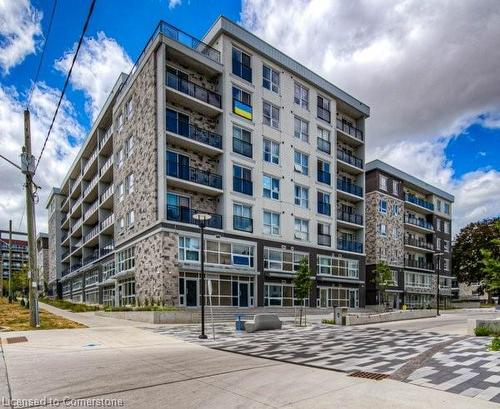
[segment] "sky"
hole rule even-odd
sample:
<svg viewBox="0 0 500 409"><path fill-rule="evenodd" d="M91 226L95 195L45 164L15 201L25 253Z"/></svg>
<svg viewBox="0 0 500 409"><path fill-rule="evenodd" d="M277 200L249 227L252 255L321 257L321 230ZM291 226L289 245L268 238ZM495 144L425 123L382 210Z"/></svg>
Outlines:
<svg viewBox="0 0 500 409"><path fill-rule="evenodd" d="M36 175L38 185L37 224L39 232L47 229L46 201L52 186L59 186L120 72L128 72L161 18L197 38L202 37L220 14L225 15L370 106L372 115L367 121L366 152L367 160L378 158L455 195L453 233L468 223L500 214L500 46L500 3L496 0L403 0L351 0L241 0L98 0L73 72L65 98ZM46 134L91 1L57 1L51 32L47 35L54 0L0 0L0 154L18 162L23 142L23 113L31 88L33 92L30 107L34 156L38 157ZM5 228L11 218L15 228L25 229L23 177L15 168L0 159L0 228ZM45 52L38 80L34 83L36 70L45 45Z"/></svg>

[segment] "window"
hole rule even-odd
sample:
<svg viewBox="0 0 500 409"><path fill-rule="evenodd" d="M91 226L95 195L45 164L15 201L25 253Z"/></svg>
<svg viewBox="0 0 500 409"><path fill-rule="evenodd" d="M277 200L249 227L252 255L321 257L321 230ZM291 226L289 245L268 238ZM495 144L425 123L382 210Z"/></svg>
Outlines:
<svg viewBox="0 0 500 409"><path fill-rule="evenodd" d="M126 190L127 194L133 193L134 189L134 174L132 173L126 177Z"/></svg>
<svg viewBox="0 0 500 409"><path fill-rule="evenodd" d="M331 118L330 109L330 100L327 99L321 96L317 96L317 114L318 118L319 118L329 123L330 123Z"/></svg>
<svg viewBox="0 0 500 409"><path fill-rule="evenodd" d="M253 227L252 210L251 206L246 205L242 204L234 203L233 206L233 228L236 230L251 232L253 231Z"/></svg>
<svg viewBox="0 0 500 409"><path fill-rule="evenodd" d="M450 223L448 221L444 221L444 233L449 234L450 232Z"/></svg>
<svg viewBox="0 0 500 409"><path fill-rule="evenodd" d="M449 241L447 240L443 240L443 251L448 252L450 251L449 245Z"/></svg>
<svg viewBox="0 0 500 409"><path fill-rule="evenodd" d="M441 212L441 200L438 199L436 204L437 206L437 211Z"/></svg>
<svg viewBox="0 0 500 409"><path fill-rule="evenodd" d="M330 198L330 194L324 192L318 191L317 195L318 207L318 213L330 216L331 214Z"/></svg>
<svg viewBox="0 0 500 409"><path fill-rule="evenodd" d="M381 199L379 199L379 212L383 214L386 214L387 212L387 202L385 200Z"/></svg>
<svg viewBox="0 0 500 409"><path fill-rule="evenodd" d="M309 94L309 90L302 85L296 82L294 84L294 103L306 109L308 109Z"/></svg>
<svg viewBox="0 0 500 409"><path fill-rule="evenodd" d="M398 206L395 202L392 206L392 214L393 216L397 216L398 214Z"/></svg>
<svg viewBox="0 0 500 409"><path fill-rule="evenodd" d="M128 119L132 118L133 114L133 102L131 97L127 102L125 106L125 108L126 114Z"/></svg>
<svg viewBox="0 0 500 409"><path fill-rule="evenodd" d="M135 137L131 136L125 141L125 152L127 157L129 157L132 153L134 146L134 138Z"/></svg>
<svg viewBox="0 0 500 409"><path fill-rule="evenodd" d="M318 172L317 179L318 181L329 185L331 184L330 163L318 159L317 164L318 169L317 174Z"/></svg>
<svg viewBox="0 0 500 409"><path fill-rule="evenodd" d="M240 77L249 82L252 82L251 58L249 55L238 49L233 47L232 52L232 73Z"/></svg>
<svg viewBox="0 0 500 409"><path fill-rule="evenodd" d="M294 238L298 240L304 241L308 241L309 239L309 221L304 219L299 218L295 218L294 229Z"/></svg>
<svg viewBox="0 0 500 409"><path fill-rule="evenodd" d="M293 284L265 284L264 289L264 304L266 307L269 306L292 307L301 305L300 301L295 295L295 289ZM309 306L309 299L307 298L302 301L302 306Z"/></svg>
<svg viewBox="0 0 500 409"><path fill-rule="evenodd" d="M253 186L251 176L251 169L247 168L237 165L233 165L233 191L249 195L253 195Z"/></svg>
<svg viewBox="0 0 500 409"><path fill-rule="evenodd" d="M319 223L317 224L318 232L318 244L321 245L327 246L331 246L331 225L326 223Z"/></svg>
<svg viewBox="0 0 500 409"><path fill-rule="evenodd" d="M124 196L125 192L124 185L125 184L121 183L118 186L118 196L119 202L122 202L124 200Z"/></svg>
<svg viewBox="0 0 500 409"><path fill-rule="evenodd" d="M263 102L263 123L276 129L279 129L280 125L280 108L267 102Z"/></svg>
<svg viewBox="0 0 500 409"><path fill-rule="evenodd" d="M306 154L296 150L294 152L294 170L304 175L308 175L309 161L309 156Z"/></svg>
<svg viewBox="0 0 500 409"><path fill-rule="evenodd" d="M382 223L381 222L378 226L378 231L379 235L384 236L388 235L387 234L386 224Z"/></svg>
<svg viewBox="0 0 500 409"><path fill-rule="evenodd" d="M450 215L450 204L445 202L444 205L444 213L448 215Z"/></svg>
<svg viewBox="0 0 500 409"><path fill-rule="evenodd" d="M252 149L251 136L251 132L238 126L233 125L233 152L235 152L250 158L252 157Z"/></svg>
<svg viewBox="0 0 500 409"><path fill-rule="evenodd" d="M387 177L383 176L384 175L379 175L379 188L382 190L387 191Z"/></svg>
<svg viewBox="0 0 500 409"><path fill-rule="evenodd" d="M199 239L195 238L179 236L179 252L178 256L180 261L199 261L199 252L200 246Z"/></svg>
<svg viewBox="0 0 500 409"><path fill-rule="evenodd" d="M309 123L306 121L299 117L295 116L294 119L294 136L306 142L308 142L309 138Z"/></svg>
<svg viewBox="0 0 500 409"><path fill-rule="evenodd" d="M398 231L397 227L393 227L392 234L393 238L396 239L397 239L398 235Z"/></svg>
<svg viewBox="0 0 500 409"><path fill-rule="evenodd" d="M116 256L116 269L117 273L130 270L135 267L135 247L130 247L118 252Z"/></svg>
<svg viewBox="0 0 500 409"><path fill-rule="evenodd" d="M280 75L278 71L265 65L263 65L263 87L267 89L276 93L280 92L279 91L280 83Z"/></svg>
<svg viewBox="0 0 500 409"><path fill-rule="evenodd" d="M119 167L120 169L123 164L124 158L124 150L122 147L117 153L117 165L118 169Z"/></svg>
<svg viewBox="0 0 500 409"><path fill-rule="evenodd" d="M295 205L299 206L306 209L308 208L309 200L309 188L295 184Z"/></svg>
<svg viewBox="0 0 500 409"><path fill-rule="evenodd" d="M118 222L119 228L119 232L123 232L125 227L125 221L123 217L119 219L119 224Z"/></svg>
<svg viewBox="0 0 500 409"><path fill-rule="evenodd" d="M343 258L339 258L321 255L318 255L318 274L323 275L330 275L334 276L351 278L355 279L359 278L359 262L355 260Z"/></svg>
<svg viewBox="0 0 500 409"><path fill-rule="evenodd" d="M251 121L253 117L251 101L251 94L239 88L233 86L232 90L233 94L233 112L238 115Z"/></svg>
<svg viewBox="0 0 500 409"><path fill-rule="evenodd" d="M395 180L393 180L392 183L393 194L397 196L399 193L399 182Z"/></svg>
<svg viewBox="0 0 500 409"><path fill-rule="evenodd" d="M297 271L300 265L300 263L305 257L309 262L309 257L308 253L299 252L292 250L284 250L277 248L272 248L264 247L264 269L269 270L292 273Z"/></svg>
<svg viewBox="0 0 500 409"><path fill-rule="evenodd" d="M263 161L278 165L279 163L280 144L271 140L267 139L263 139Z"/></svg>
<svg viewBox="0 0 500 409"><path fill-rule="evenodd" d="M441 219L437 218L436 219L436 231L441 231Z"/></svg>
<svg viewBox="0 0 500 409"><path fill-rule="evenodd" d="M127 226L132 227L135 221L135 211L133 210L127 214Z"/></svg>
<svg viewBox="0 0 500 409"><path fill-rule="evenodd" d="M117 130L120 131L122 129L124 121L123 115L121 112L118 117L117 124Z"/></svg>
<svg viewBox="0 0 500 409"><path fill-rule="evenodd" d="M447 258L443 259L444 263L444 269L445 271L449 271L450 269L450 263L449 259L445 259Z"/></svg>
<svg viewBox="0 0 500 409"><path fill-rule="evenodd" d="M442 249L442 242L440 238L438 238L440 237L436 238L436 247L438 251L441 251Z"/></svg>
<svg viewBox="0 0 500 409"><path fill-rule="evenodd" d="M272 177L267 175L263 175L263 197L272 199L277 200L279 200L280 192L280 180L277 178Z"/></svg>
<svg viewBox="0 0 500 409"><path fill-rule="evenodd" d="M264 234L275 235L279 235L280 233L280 214L278 213L273 212L269 211L264 211L263 214L263 230Z"/></svg>
<svg viewBox="0 0 500 409"><path fill-rule="evenodd" d="M254 247L251 245L231 243L222 241L206 240L206 262L210 264L225 265L231 265L249 267L254 267Z"/></svg>
<svg viewBox="0 0 500 409"><path fill-rule="evenodd" d="M317 149L328 154L332 153L331 152L330 133L328 130L326 130L318 127L317 140Z"/></svg>
<svg viewBox="0 0 500 409"><path fill-rule="evenodd" d="M119 296L120 296L119 303L122 306L135 305L135 279L131 278L119 283L119 289L120 287Z"/></svg>

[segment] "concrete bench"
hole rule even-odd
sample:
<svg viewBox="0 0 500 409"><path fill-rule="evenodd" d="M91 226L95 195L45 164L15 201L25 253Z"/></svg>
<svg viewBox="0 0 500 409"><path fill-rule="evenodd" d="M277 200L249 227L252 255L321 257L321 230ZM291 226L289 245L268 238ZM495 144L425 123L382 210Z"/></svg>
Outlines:
<svg viewBox="0 0 500 409"><path fill-rule="evenodd" d="M282 323L277 314L256 314L253 321L246 321L244 325L247 332L252 332L260 330L267 330L282 329Z"/></svg>

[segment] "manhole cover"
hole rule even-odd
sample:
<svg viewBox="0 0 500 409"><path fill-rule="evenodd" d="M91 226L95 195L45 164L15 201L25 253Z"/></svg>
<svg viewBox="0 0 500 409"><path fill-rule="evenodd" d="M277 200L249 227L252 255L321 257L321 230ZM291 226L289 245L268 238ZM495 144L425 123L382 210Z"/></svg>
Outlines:
<svg viewBox="0 0 500 409"><path fill-rule="evenodd" d="M355 377L368 379L377 380L382 380L390 376L388 374L374 373L362 371L358 371L353 373L352 373L348 376Z"/></svg>
<svg viewBox="0 0 500 409"><path fill-rule="evenodd" d="M22 336L18 337L14 337L6 338L7 343L10 344L16 343L27 342L28 341L26 337Z"/></svg>

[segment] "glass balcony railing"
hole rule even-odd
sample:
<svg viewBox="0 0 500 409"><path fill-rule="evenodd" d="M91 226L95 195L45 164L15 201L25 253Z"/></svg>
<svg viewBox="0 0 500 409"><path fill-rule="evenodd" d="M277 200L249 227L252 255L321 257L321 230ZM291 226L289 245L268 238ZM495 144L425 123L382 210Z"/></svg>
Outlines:
<svg viewBox="0 0 500 409"><path fill-rule="evenodd" d="M173 120L167 119L167 131L174 133L200 143L220 149L222 149L222 139L221 135L215 133L210 131L201 129L185 121Z"/></svg>
<svg viewBox="0 0 500 409"><path fill-rule="evenodd" d="M236 193L237 192L252 196L253 194L253 182L250 180L234 176L233 177L233 189Z"/></svg>
<svg viewBox="0 0 500 409"><path fill-rule="evenodd" d="M317 179L319 182L324 183L330 185L331 183L331 173L319 170L317 172Z"/></svg>
<svg viewBox="0 0 500 409"><path fill-rule="evenodd" d="M185 165L182 165L176 162L167 162L167 175L173 177L177 178L198 184L218 189L222 189L222 176L214 173Z"/></svg>
<svg viewBox="0 0 500 409"><path fill-rule="evenodd" d="M233 152L238 153L247 157L252 158L253 154L252 149L252 144L244 140L233 137Z"/></svg>
<svg viewBox="0 0 500 409"><path fill-rule="evenodd" d="M166 81L167 86L187 95L211 105L218 108L221 108L221 96L218 94L190 81L180 77L168 71Z"/></svg>
<svg viewBox="0 0 500 409"><path fill-rule="evenodd" d="M405 215L405 223L410 224L424 228L431 230L433 230L433 224L429 222L422 218L410 217L412 216Z"/></svg>
<svg viewBox="0 0 500 409"><path fill-rule="evenodd" d="M337 219L343 221L355 224L362 225L363 225L363 216L358 214L350 213L344 211L338 210L337 213Z"/></svg>
<svg viewBox="0 0 500 409"><path fill-rule="evenodd" d="M348 163L358 168L363 169L363 160L360 159L353 155L351 155L341 150L337 150L337 158L342 161L346 163Z"/></svg>
<svg viewBox="0 0 500 409"><path fill-rule="evenodd" d="M328 110L320 106L317 106L317 117L329 123L330 123L331 117L331 112Z"/></svg>
<svg viewBox="0 0 500 409"><path fill-rule="evenodd" d="M409 237L405 237L405 241L404 239L405 244L411 246L420 248L428 250L433 250L433 243L422 239L417 239Z"/></svg>
<svg viewBox="0 0 500 409"><path fill-rule="evenodd" d="M331 207L330 203L324 202L319 202L317 203L318 207L318 213L330 216L331 214Z"/></svg>
<svg viewBox="0 0 500 409"><path fill-rule="evenodd" d="M318 233L318 244L320 245L327 246L331 246L331 235L326 234Z"/></svg>
<svg viewBox="0 0 500 409"><path fill-rule="evenodd" d="M218 214L211 213L186 207L182 207L171 205L167 205L167 220L188 224L199 225L199 222L193 218L193 215L200 213L210 214L211 218L206 223L206 227L218 229L222 229L222 216Z"/></svg>
<svg viewBox="0 0 500 409"><path fill-rule="evenodd" d="M363 188L353 183L341 179L337 179L337 189L358 196L363 197Z"/></svg>
<svg viewBox="0 0 500 409"><path fill-rule="evenodd" d="M364 141L364 138L363 131L354 127L345 121L338 119L337 118L336 124L336 128L349 135L361 141Z"/></svg>
<svg viewBox="0 0 500 409"><path fill-rule="evenodd" d="M244 231L249 232L253 232L253 219L251 218L241 216L233 215L233 229L236 230Z"/></svg>
<svg viewBox="0 0 500 409"><path fill-rule="evenodd" d="M348 251L352 252L361 253L363 252L363 245L362 243L348 240L338 239L337 244L337 249L340 250Z"/></svg>
<svg viewBox="0 0 500 409"><path fill-rule="evenodd" d="M420 260L409 259L405 259L404 263L405 267L415 268L422 269L430 270L434 270L434 264L432 263Z"/></svg>
<svg viewBox="0 0 500 409"><path fill-rule="evenodd" d="M405 201L409 202L432 211L434 211L434 205L433 203L417 197L414 195L409 193L405 193Z"/></svg>

